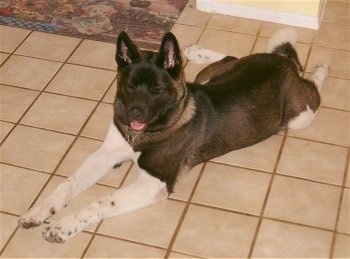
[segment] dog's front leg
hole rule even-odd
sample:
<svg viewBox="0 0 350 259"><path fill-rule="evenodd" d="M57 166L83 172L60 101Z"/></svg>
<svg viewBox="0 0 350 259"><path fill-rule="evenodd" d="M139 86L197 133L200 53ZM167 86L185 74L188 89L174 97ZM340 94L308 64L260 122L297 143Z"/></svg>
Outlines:
<svg viewBox="0 0 350 259"><path fill-rule="evenodd" d="M104 219L129 212L161 201L165 200L168 195L166 184L157 179L141 169L135 181L128 185L116 191L110 195L105 196L93 202L86 207L51 224L43 230L42 234L45 239L50 242L62 243L76 234L90 226L99 222Z"/></svg>
<svg viewBox="0 0 350 259"><path fill-rule="evenodd" d="M94 184L111 170L114 165L129 159L133 159L134 154L131 147L124 139L116 127L111 123L105 140L101 147L86 160L85 160L74 174L58 186L47 198L40 202L20 217L19 221L19 225L24 228L31 228L42 224L45 219L54 214L65 206L70 200L89 187Z"/></svg>

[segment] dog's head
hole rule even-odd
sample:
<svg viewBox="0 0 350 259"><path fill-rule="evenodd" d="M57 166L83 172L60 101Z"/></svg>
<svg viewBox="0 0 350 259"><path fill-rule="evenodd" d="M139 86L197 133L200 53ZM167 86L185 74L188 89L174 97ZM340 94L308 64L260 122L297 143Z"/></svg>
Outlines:
<svg viewBox="0 0 350 259"><path fill-rule="evenodd" d="M122 32L119 36L117 41L116 60L118 67L117 92L114 105L115 115L115 120L124 125L129 127L133 132L152 132L164 129L170 126L172 113L185 94L185 86L182 74L182 63L180 51L177 40L172 33L167 33L163 38L160 48L158 52L146 51L140 51L134 43L130 39L126 33Z"/></svg>

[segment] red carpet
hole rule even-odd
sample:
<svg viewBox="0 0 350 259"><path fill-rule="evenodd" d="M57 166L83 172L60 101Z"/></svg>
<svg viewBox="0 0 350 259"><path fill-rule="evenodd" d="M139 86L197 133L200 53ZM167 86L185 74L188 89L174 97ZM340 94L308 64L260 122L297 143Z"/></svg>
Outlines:
<svg viewBox="0 0 350 259"><path fill-rule="evenodd" d="M4 0L0 2L0 24L34 30L76 37L108 42L115 42L117 36L121 30L127 31L131 38L137 42L141 47L151 49L157 48L164 33L170 30L176 21L188 0L94 0Z"/></svg>

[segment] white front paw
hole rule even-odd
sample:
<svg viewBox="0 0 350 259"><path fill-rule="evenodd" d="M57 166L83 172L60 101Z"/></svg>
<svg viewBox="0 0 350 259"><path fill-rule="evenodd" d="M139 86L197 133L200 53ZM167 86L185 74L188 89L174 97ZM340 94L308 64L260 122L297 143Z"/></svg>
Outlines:
<svg viewBox="0 0 350 259"><path fill-rule="evenodd" d="M53 223L43 229L42 234L43 238L50 242L55 243L63 243L68 239L77 233L78 231L77 227L72 224L68 222L63 222L59 221Z"/></svg>
<svg viewBox="0 0 350 259"><path fill-rule="evenodd" d="M44 221L45 219L51 215L55 214L56 210L52 207L46 206L35 206L35 207L29 210L21 216L19 220L18 221L19 226L23 228L27 229L41 225Z"/></svg>

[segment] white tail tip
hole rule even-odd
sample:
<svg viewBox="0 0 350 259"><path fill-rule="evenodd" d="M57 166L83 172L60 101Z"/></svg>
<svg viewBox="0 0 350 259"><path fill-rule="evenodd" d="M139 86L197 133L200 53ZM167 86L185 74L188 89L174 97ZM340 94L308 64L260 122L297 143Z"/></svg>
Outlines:
<svg viewBox="0 0 350 259"><path fill-rule="evenodd" d="M297 33L294 28L290 27L289 27L279 30L273 34L273 35L270 39L267 45L266 52L271 53L275 48L284 43L290 43L293 47L296 44L298 37Z"/></svg>

